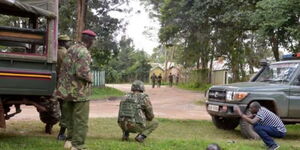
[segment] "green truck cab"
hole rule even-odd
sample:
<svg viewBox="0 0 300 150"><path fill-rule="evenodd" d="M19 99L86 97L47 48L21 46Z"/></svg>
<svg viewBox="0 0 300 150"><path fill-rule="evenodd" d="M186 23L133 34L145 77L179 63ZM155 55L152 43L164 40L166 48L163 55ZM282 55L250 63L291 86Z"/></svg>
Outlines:
<svg viewBox="0 0 300 150"><path fill-rule="evenodd" d="M16 17L15 22L9 23L12 26L6 26L0 25L0 127L5 128L6 126L5 120L9 119L15 115L21 112L21 105L31 105L36 107L42 121L47 124L53 124L57 123L59 118L58 103L51 99L56 85L57 76L55 68L57 57L58 8L58 0L44 1L46 0L0 0L0 15L8 17ZM11 107L15 107L15 112L11 112Z"/></svg>
<svg viewBox="0 0 300 150"><path fill-rule="evenodd" d="M284 60L270 64L261 61L262 69L248 82L235 83L226 85L214 86L209 89L207 93L206 110L211 115L214 125L218 128L228 130L233 130L240 124L241 133L247 138L258 139L259 137L253 129L252 125L241 119L237 113L235 113L233 107L237 104L243 112L248 113L248 108L251 102L256 101L279 116L285 124L289 124L300 123L300 60L295 56L300 56L299 54L294 55L285 55Z"/></svg>

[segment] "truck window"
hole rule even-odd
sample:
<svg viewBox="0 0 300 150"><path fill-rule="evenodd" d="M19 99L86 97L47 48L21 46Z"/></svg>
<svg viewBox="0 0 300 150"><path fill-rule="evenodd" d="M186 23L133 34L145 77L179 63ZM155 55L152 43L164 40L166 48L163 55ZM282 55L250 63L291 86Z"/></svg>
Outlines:
<svg viewBox="0 0 300 150"><path fill-rule="evenodd" d="M269 66L263 71L257 79L256 82L263 82L280 83L286 83L290 82L291 79L295 73L296 68L300 65L297 63L281 63L279 64L273 64Z"/></svg>
<svg viewBox="0 0 300 150"><path fill-rule="evenodd" d="M45 33L46 24L47 20L43 18L37 19L36 17L34 22L32 19L12 16L2 15L0 15L3 18L0 23L0 53L13 54L37 55L38 55L42 56L47 55L46 38L46 31Z"/></svg>

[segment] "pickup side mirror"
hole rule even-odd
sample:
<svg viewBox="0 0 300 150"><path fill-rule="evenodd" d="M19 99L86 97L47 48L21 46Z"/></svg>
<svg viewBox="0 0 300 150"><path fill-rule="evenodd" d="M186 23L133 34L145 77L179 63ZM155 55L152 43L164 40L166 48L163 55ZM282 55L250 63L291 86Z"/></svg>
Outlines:
<svg viewBox="0 0 300 150"><path fill-rule="evenodd" d="M265 67L269 65L266 59L261 59L260 62L260 66Z"/></svg>

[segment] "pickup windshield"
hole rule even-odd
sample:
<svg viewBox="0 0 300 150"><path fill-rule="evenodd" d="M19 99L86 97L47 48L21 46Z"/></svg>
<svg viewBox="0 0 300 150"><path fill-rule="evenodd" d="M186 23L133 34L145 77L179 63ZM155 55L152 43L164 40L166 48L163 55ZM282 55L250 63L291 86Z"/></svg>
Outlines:
<svg viewBox="0 0 300 150"><path fill-rule="evenodd" d="M273 83L284 84L289 83L294 74L295 71L299 65L298 63L282 63L278 64L273 64L264 69L264 70L259 76L255 82L266 82Z"/></svg>

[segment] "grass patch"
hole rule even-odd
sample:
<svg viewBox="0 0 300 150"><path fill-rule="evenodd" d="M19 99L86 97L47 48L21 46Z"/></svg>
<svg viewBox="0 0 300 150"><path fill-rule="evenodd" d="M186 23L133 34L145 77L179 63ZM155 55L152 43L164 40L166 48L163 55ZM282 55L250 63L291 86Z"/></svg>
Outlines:
<svg viewBox="0 0 300 150"><path fill-rule="evenodd" d="M209 143L217 143L225 150L264 150L265 148L262 141L247 140L242 137L238 129L232 131L228 131L216 129L210 121L179 120L159 119L160 124L157 130L152 133L147 139L145 143L141 144L134 142L134 135L130 135L130 142L124 142L120 141L121 131L116 122L116 118L100 118L98 119L91 119L89 123L89 131L86 143L90 150L151 150L181 150L185 149L190 150L203 150ZM28 150L63 150L63 142L56 141L56 136L58 132L58 125L55 126L53 135L47 135L43 134L43 124L38 121L9 121L6 131L0 129L0 147L4 150L13 150L17 149ZM280 150L293 150L300 149L300 143L298 142L300 138L300 125L287 125L288 132L287 137L283 139L275 139L281 146Z"/></svg>
<svg viewBox="0 0 300 150"><path fill-rule="evenodd" d="M124 96L125 93L121 91L114 88L109 87L106 87L102 88L93 88L92 95L90 97L91 100L108 99L106 98L113 97L119 97Z"/></svg>
<svg viewBox="0 0 300 150"><path fill-rule="evenodd" d="M198 100L194 103L197 105L205 105L206 103L205 104L206 100L207 99L201 99L199 100Z"/></svg>

